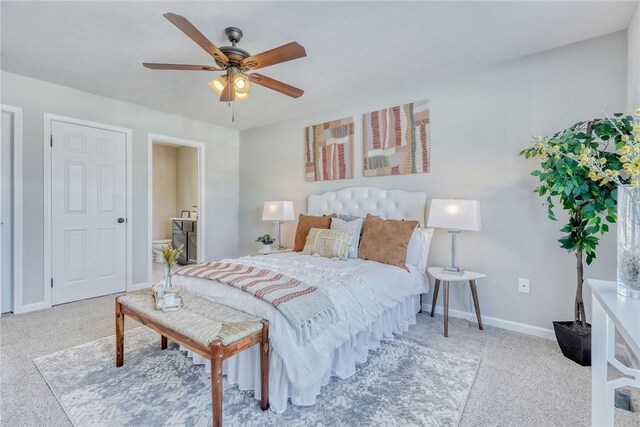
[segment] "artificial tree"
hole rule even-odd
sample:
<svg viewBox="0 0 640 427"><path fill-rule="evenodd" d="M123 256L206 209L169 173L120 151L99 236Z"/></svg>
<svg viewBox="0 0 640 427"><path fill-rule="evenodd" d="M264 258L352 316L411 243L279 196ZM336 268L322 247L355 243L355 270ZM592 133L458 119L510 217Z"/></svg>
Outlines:
<svg viewBox="0 0 640 427"><path fill-rule="evenodd" d="M591 264L595 258L600 236L609 231L609 225L616 222L617 185L637 181L640 165L629 165L628 158L615 152L633 140L633 133L636 125L632 117L615 114L613 118L609 117L580 122L549 137L536 136L531 147L523 150L520 154L526 158L539 157L541 161L540 168L533 171L532 175L539 178L540 184L533 192L546 199L548 218L557 221L554 209L557 203L568 215L569 219L561 230L564 235L559 240L561 248L575 252L577 271L577 286L575 300L575 316L571 327L575 332L585 335L591 331L586 319L583 299L584 263Z"/></svg>

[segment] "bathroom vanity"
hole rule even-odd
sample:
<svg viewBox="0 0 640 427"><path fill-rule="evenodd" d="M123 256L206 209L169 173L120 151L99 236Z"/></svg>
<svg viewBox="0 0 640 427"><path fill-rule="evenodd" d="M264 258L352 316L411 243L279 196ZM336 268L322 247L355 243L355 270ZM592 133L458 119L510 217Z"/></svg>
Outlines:
<svg viewBox="0 0 640 427"><path fill-rule="evenodd" d="M198 258L197 243L197 219L185 218L171 218L172 226L172 243L174 247L179 247L180 245L184 245L184 249L180 257L177 261L178 264L187 264L196 263Z"/></svg>

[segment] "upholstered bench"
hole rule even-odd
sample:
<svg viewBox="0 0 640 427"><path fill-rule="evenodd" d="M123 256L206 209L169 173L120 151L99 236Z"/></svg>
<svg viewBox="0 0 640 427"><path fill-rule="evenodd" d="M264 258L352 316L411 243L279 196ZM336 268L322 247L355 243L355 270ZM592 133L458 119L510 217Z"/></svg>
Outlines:
<svg viewBox="0 0 640 427"><path fill-rule="evenodd" d="M210 359L211 365L213 427L222 426L222 364L223 360L238 353L255 344L260 344L261 378L261 409L265 410L269 408L268 393L268 364L269 346L267 321L218 303L192 295L182 293L184 306L176 311L165 312L156 310L153 294L129 294L116 298L115 307L116 329L116 366L121 367L124 362L124 316L128 316L157 332L161 335L161 349L167 349L167 338L171 339L205 358Z"/></svg>

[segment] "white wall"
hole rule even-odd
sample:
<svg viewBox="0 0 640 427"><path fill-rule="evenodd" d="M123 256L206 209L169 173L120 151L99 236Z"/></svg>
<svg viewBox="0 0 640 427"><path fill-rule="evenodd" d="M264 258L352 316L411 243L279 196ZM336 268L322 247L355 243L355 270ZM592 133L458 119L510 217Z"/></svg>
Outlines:
<svg viewBox="0 0 640 427"><path fill-rule="evenodd" d="M24 189L24 265L23 300L25 304L36 303L43 300L43 137L43 113L46 112L133 129L133 219L133 252L130 258L133 263L133 284L146 282L148 266L147 186L147 137L149 132L203 142L206 146L206 211L208 227L205 238L207 259L213 259L236 255L238 235L238 208L239 186L238 177L239 135L236 131L100 96L2 71L1 76L1 102L24 108Z"/></svg>
<svg viewBox="0 0 640 427"><path fill-rule="evenodd" d="M255 236L272 231L272 225L260 220L262 202L269 200L294 200L297 213L306 211L307 195L358 185L426 191L430 198L473 198L482 201L483 231L463 233L459 243L459 263L468 269L485 272L489 277L478 284L483 315L550 329L552 320L572 318L575 287L575 257L560 249L557 241L562 223L548 221L541 199L532 193L537 180L528 174L537 164L519 157L519 151L529 145L531 135L552 133L585 118L601 116L601 108L613 113L626 109L626 35L624 31L438 81L421 81L419 76L395 86L373 88L368 98L354 99L345 93L343 107L240 132L240 246L244 254L256 251ZM362 178L362 113L425 98L431 100L431 173L405 176ZM304 127L310 125L353 115L355 122L355 179L310 183L304 181ZM615 257L614 232L603 239L597 262L587 269L587 277L615 278ZM434 236L429 265L445 265L448 260L449 239L446 232L438 230ZM470 311L469 291L456 285L452 291L452 309ZM531 278L531 295L517 293L518 277ZM295 225L292 221L284 226L284 244L292 245Z"/></svg>
<svg viewBox="0 0 640 427"><path fill-rule="evenodd" d="M198 206L198 148L183 146L177 148L177 213L180 214L183 210L193 211L193 206Z"/></svg>
<svg viewBox="0 0 640 427"><path fill-rule="evenodd" d="M178 159L178 147L154 143L152 148L153 153L153 240L171 239L171 222L170 218L178 216Z"/></svg>
<svg viewBox="0 0 640 427"><path fill-rule="evenodd" d="M627 71L627 83L628 87L627 102L627 106L628 112L633 112L635 109L640 108L640 2L628 26L627 33L628 44L627 47L628 52Z"/></svg>

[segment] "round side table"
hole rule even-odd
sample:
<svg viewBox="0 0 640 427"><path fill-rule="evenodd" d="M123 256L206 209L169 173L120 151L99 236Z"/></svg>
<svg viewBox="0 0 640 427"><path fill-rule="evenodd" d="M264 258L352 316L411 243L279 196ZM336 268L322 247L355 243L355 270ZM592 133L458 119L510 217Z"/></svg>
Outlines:
<svg viewBox="0 0 640 427"><path fill-rule="evenodd" d="M479 329L483 331L483 326L481 316L476 284L476 280L481 279L487 276L481 273L466 271L461 275L448 273L441 267L430 267L427 272L435 279L435 283L430 315L433 318L440 285L442 282L444 286L443 304L444 326L444 336L448 338L448 319L449 297L449 284L452 282L468 282L471 290L475 309L478 323Z"/></svg>

